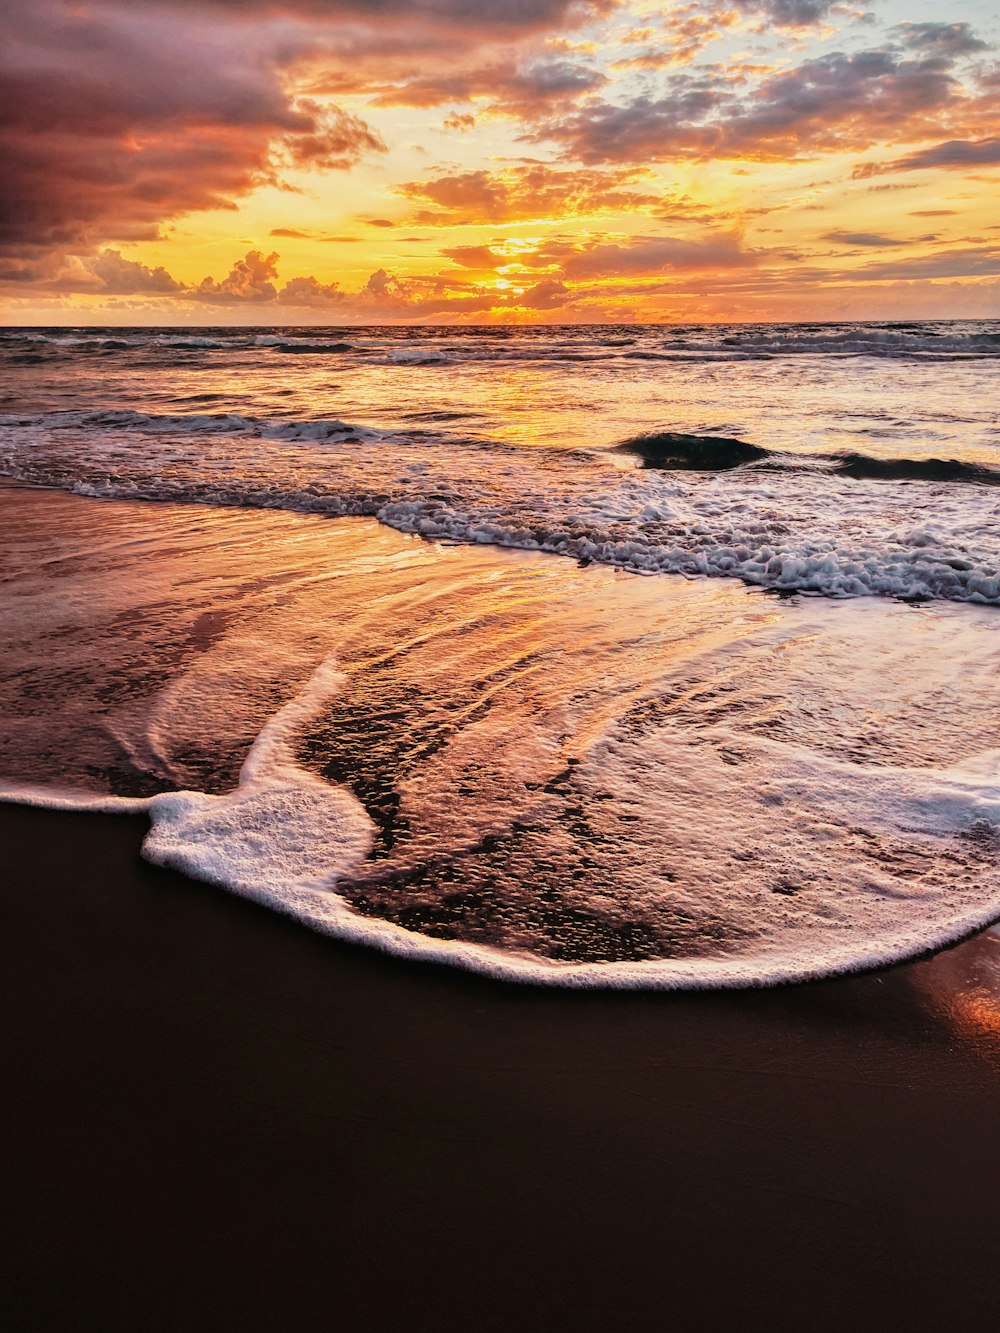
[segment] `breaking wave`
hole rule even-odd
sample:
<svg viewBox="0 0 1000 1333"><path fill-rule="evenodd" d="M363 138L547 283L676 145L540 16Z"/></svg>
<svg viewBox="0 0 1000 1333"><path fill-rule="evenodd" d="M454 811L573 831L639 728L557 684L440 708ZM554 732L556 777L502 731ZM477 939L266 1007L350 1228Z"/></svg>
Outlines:
<svg viewBox="0 0 1000 1333"><path fill-rule="evenodd" d="M738 578L758 587L839 597L881 595L910 600L949 600L1000 605L1000 499L994 470L968 463L847 456L778 455L734 438L657 432L609 449L527 448L427 429L384 431L336 420L284 420L223 413L164 415L127 411L7 414L0 421L0 473L24 482L67 489L83 495L278 509L335 516L372 515L391 527L428 538L538 550L642 572ZM864 477L892 485L858 484Z"/></svg>

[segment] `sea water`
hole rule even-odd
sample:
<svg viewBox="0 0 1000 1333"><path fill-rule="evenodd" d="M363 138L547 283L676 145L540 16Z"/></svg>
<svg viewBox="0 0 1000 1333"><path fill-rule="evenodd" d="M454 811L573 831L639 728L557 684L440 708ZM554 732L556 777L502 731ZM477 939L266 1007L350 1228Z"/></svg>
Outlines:
<svg viewBox="0 0 1000 1333"><path fill-rule="evenodd" d="M7 552L0 769L8 799L150 811L146 856L255 898L334 934L515 978L598 986L743 986L849 970L932 949L1000 916L1000 617L1000 441L995 392L1000 326L985 323L703 328L131 330L3 330L0 472L23 487L3 492Z"/></svg>

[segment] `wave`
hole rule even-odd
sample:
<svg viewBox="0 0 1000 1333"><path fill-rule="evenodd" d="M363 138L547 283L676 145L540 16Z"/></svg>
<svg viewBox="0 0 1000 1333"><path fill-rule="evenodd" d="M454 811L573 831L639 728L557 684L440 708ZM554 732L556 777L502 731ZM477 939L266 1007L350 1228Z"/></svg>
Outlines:
<svg viewBox="0 0 1000 1333"><path fill-rule="evenodd" d="M768 449L737 437L658 430L631 437L609 446L570 450L535 447L534 454L554 453L557 457L623 454L640 458L642 468L664 471L716 472L739 468L826 472L858 480L915 480L943 484L1000 485L1000 467L958 459L879 457L854 451L796 454ZM334 418L302 420L258 417L240 413L151 413L120 408L97 411L58 411L38 414L0 413L0 427L38 428L54 431L134 431L144 434L223 434L275 440L366 441L402 445L422 435L418 430L385 431ZM402 414L403 421L442 427L479 416L475 411L418 410ZM507 453L513 447L499 442L466 439L461 442L469 448ZM223 398L221 394L189 395L187 402L209 402Z"/></svg>
<svg viewBox="0 0 1000 1333"><path fill-rule="evenodd" d="M856 452L842 452L830 456L832 471L860 480L870 479L885 480L917 480L944 483L972 483L984 485L1000 485L1000 469L963 460L930 458L917 459L903 458L878 458Z"/></svg>
<svg viewBox="0 0 1000 1333"><path fill-rule="evenodd" d="M214 796L195 791L170 792L146 799L103 797L56 788L33 788L0 782L0 801L57 810L149 815L151 827L142 847L143 858L279 912L318 933L410 961L447 965L505 982L577 990L644 990L659 991L757 989L853 974L919 958L956 943L994 924L1000 915L1000 893L986 891L981 882L968 885L929 914L926 900L918 917L897 917L844 930L808 951L780 948L780 934L763 956L680 957L629 961L570 962L511 951L496 946L428 934L390 920L378 919L337 891L340 879L347 894L356 888L349 876L370 843L370 822L352 793L311 778L300 770L291 779L271 776L245 780L230 795ZM935 793L955 803L957 794L969 821L963 833L971 849L982 843L986 860L997 843L998 802L986 800L974 784L942 784ZM794 897L801 887L790 883L771 892ZM933 801L935 789L929 782L916 803ZM974 818L978 808L988 808L990 818ZM951 861L963 865L964 857L952 850Z"/></svg>
<svg viewBox="0 0 1000 1333"><path fill-rule="evenodd" d="M347 437L368 438L390 438L387 433L371 430L336 419L285 420L278 418L260 418L233 412L173 414L148 413L126 409L112 409L99 411L59 411L35 415L16 413L0 414L0 428L31 427L54 432L94 431L99 432L134 432L139 435L184 435L220 434L245 436L254 438L320 440ZM223 396L218 394L192 395L187 401L211 401Z"/></svg>
<svg viewBox="0 0 1000 1333"><path fill-rule="evenodd" d="M705 436L665 431L659 431L634 437L614 446L615 451L638 456L645 467L663 470L688 469L692 470L715 471L733 468L771 456L770 451L742 440L721 436Z"/></svg>
<svg viewBox="0 0 1000 1333"><path fill-rule="evenodd" d="M338 354L361 350L353 344L347 342L309 343L302 342L290 343L278 343L278 350L283 353L290 354Z"/></svg>
<svg viewBox="0 0 1000 1333"><path fill-rule="evenodd" d="M18 481L69 489L84 495L290 510L334 516L369 515L391 527L432 539L537 550L648 573L737 578L758 587L839 597L879 595L910 600L951 600L1000 605L1000 493L994 485L946 484L926 476L910 478L905 498L892 487L864 484L838 470L843 458L765 454L743 441L660 432L624 443L646 466L623 468L621 451L524 447L424 430L392 432L332 420L278 420L223 414L168 416L123 411L0 417L0 472ZM956 481L982 480L980 472L958 467Z"/></svg>
<svg viewBox="0 0 1000 1333"><path fill-rule="evenodd" d="M924 325L860 325L804 328L795 326L725 330L709 339L667 341L663 346L671 351L711 354L727 351L773 357L806 355L844 357L872 356L886 358L947 359L1000 357L1000 326Z"/></svg>
<svg viewBox="0 0 1000 1333"><path fill-rule="evenodd" d="M157 347L190 352L224 351L355 356L402 368L483 362L603 363L625 367L632 363L717 362L808 357L907 359L922 361L975 360L1000 358L1000 325L997 321L920 323L883 323L667 326L540 326L513 331L471 326L458 331L445 327L390 328L369 326L341 327L275 327L271 329L11 329L0 331L0 347L49 344L70 351L134 352Z"/></svg>
<svg viewBox="0 0 1000 1333"><path fill-rule="evenodd" d="M878 457L852 451L796 455L767 449L737 438L715 435L699 435L662 431L635 436L614 446L609 451L639 456L643 467L666 471L685 470L713 472L753 465L760 469L824 471L856 480L913 480L947 484L952 483L1000 485L1000 468L959 459Z"/></svg>

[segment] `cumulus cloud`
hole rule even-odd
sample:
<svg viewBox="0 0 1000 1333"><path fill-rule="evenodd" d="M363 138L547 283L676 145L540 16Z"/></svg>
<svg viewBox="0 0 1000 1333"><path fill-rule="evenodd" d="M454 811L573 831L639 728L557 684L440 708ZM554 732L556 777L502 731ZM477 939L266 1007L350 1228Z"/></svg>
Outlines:
<svg viewBox="0 0 1000 1333"><path fill-rule="evenodd" d="M296 310L328 310L339 320L362 322L401 321L478 315L493 310L552 310L571 303L575 295L558 276L546 276L522 288L514 283L501 287L474 280L471 274L443 274L403 277L381 268L373 272L358 290L347 291L338 282L324 282L313 275L294 277L282 284L278 272L279 256L251 250L244 258L235 261L228 275L220 280L207 277L196 287L179 292L181 299L237 309L242 306L267 307L286 313ZM491 261L479 266L488 270L510 260L490 251L482 257Z"/></svg>
<svg viewBox="0 0 1000 1333"><path fill-rule="evenodd" d="M207 276L191 294L197 300L223 304L276 301L278 294L276 285L278 253L274 252L265 256L261 251L250 251L244 259L237 260L227 277L218 282Z"/></svg>
<svg viewBox="0 0 1000 1333"><path fill-rule="evenodd" d="M304 308L327 307L346 304L348 298L337 282L323 283L314 276L292 278L287 282L277 295L277 299L280 303Z"/></svg>
<svg viewBox="0 0 1000 1333"><path fill-rule="evenodd" d="M122 295L145 293L173 293L182 290L182 286L161 266L151 268L139 262L125 259L118 250L107 249L87 261L85 267L100 283L104 293Z"/></svg>
<svg viewBox="0 0 1000 1333"><path fill-rule="evenodd" d="M542 310L549 310L562 307L573 301L573 294L565 284L557 279L551 278L542 280L519 295L516 303L523 308Z"/></svg>

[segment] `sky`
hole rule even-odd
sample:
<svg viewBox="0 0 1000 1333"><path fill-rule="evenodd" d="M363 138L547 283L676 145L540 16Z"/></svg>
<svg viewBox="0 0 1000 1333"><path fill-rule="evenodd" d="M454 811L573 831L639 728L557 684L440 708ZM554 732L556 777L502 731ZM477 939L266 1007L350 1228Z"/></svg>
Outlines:
<svg viewBox="0 0 1000 1333"><path fill-rule="evenodd" d="M0 23L0 321L9 324L250 324L683 322L1000 317L1000 0L875 0L871 6L815 0L147 0L36 0L4 7Z"/></svg>

